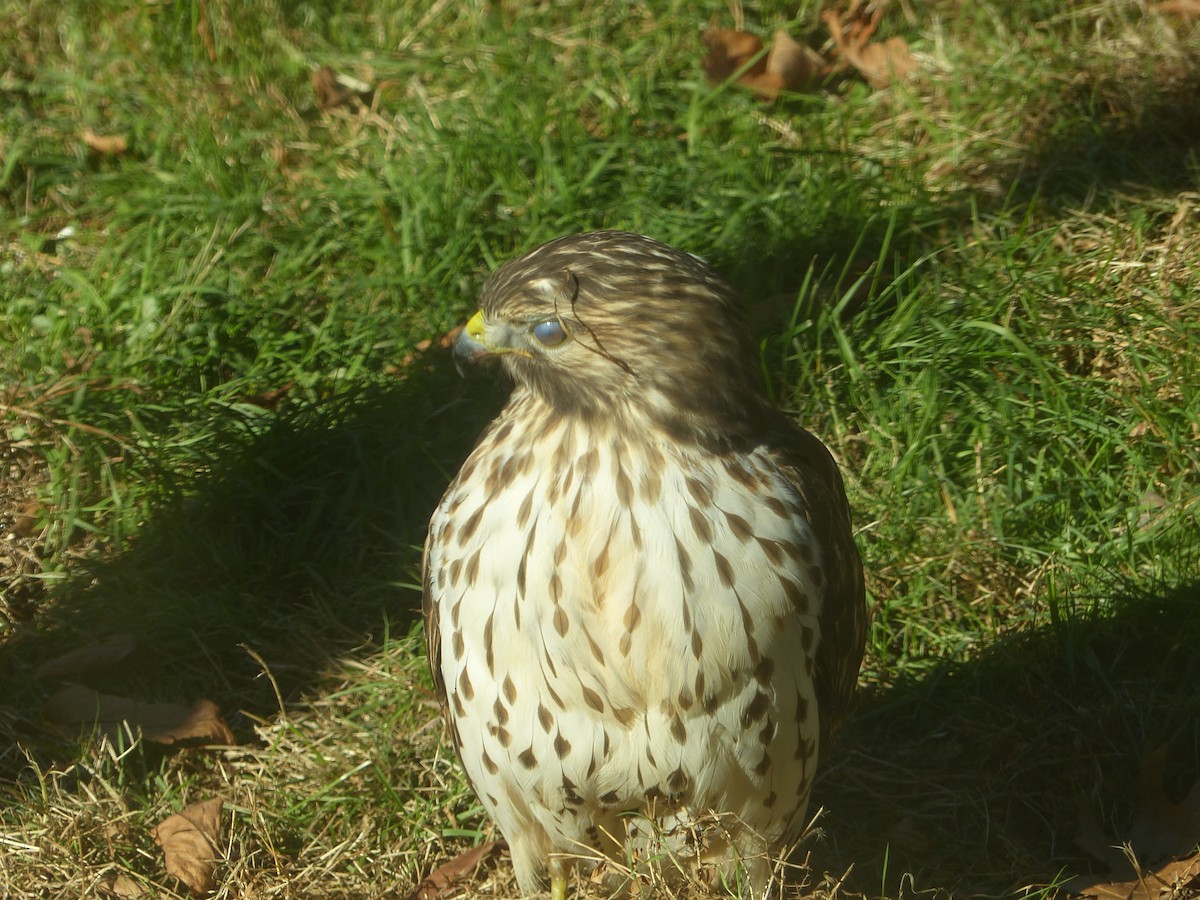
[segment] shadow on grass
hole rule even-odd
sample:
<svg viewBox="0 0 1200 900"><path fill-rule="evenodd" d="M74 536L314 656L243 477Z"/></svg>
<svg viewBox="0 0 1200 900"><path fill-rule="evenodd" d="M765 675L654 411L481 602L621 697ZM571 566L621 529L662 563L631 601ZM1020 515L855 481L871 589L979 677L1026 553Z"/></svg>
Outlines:
<svg viewBox="0 0 1200 900"><path fill-rule="evenodd" d="M465 385L454 372L446 351L433 351L392 387L369 387L314 407L284 412L257 434L235 424L203 476L159 485L165 497L125 552L90 567L58 591L59 599L43 626L0 649L0 680L21 687L6 699L36 722L41 695L55 687L33 679L36 666L60 653L122 631L134 634L139 646L132 658L85 682L98 689L139 699L184 702L207 696L220 705L240 737L250 737L238 710L268 717L278 709L272 678L286 703L297 699L327 671L332 657L380 645L387 631L404 634L420 618L419 559L429 516L447 482L503 399L505 385L481 375Z"/></svg>
<svg viewBox="0 0 1200 900"><path fill-rule="evenodd" d="M1055 626L999 640L969 662L943 664L917 682L877 686L865 692L816 788L813 803L829 810L821 824L825 837L814 846L814 864L833 873L854 867L846 887L870 895L906 896L924 890L952 897L1009 895L1027 885L1052 883L1057 876L1104 871L1078 844L1082 816L1095 819L1114 845L1127 839L1139 772L1145 753L1163 745L1169 749L1164 791L1172 801L1183 800L1200 771L1200 581L1164 589L1136 589L1105 604L1106 612L1064 611ZM1086 84L1064 102L1092 110L1089 116L1070 114L1048 122L1032 151L1009 176L1009 195L946 206L946 229L955 230L977 209L1018 208L1029 204L1111 210L1124 192L1157 193L1168 201L1200 184L1200 79L1193 72L1157 90L1154 82Z"/></svg>
<svg viewBox="0 0 1200 900"><path fill-rule="evenodd" d="M970 662L941 667L918 683L876 688L866 693L819 780L813 802L830 810L821 823L826 836L814 850L814 862L836 873L855 866L847 887L867 893L896 896L934 887L952 896L1007 895L1028 884L1049 884L1061 870L1073 875L1101 869L1075 844L1083 808L1117 844L1127 836L1136 781L1144 752L1166 744L1170 748L1164 786L1167 796L1179 801L1200 773L1200 581L1156 596L1128 597L1113 603L1111 613L1066 615L1056 627L1001 640Z"/></svg>
<svg viewBox="0 0 1200 900"><path fill-rule="evenodd" d="M1056 205L1091 206L1098 198L1102 207L1116 192L1142 187L1170 194L1183 190L1195 190L1200 182L1200 75L1189 71L1173 79L1147 77L1144 81L1116 80L1089 82L1076 86L1064 102L1065 111L1048 118L1029 155L1022 160L1015 178L1013 198L1023 203L1037 195Z"/></svg>
<svg viewBox="0 0 1200 900"><path fill-rule="evenodd" d="M711 260L750 300L758 332L777 335L799 310L801 318L817 318L824 308L837 304L846 319L863 310L878 289L955 241L979 215L999 214L1020 217L1028 206L1053 209L1082 207L1104 212L1119 204L1122 193L1156 192L1167 198L1200 188L1200 75L1181 64L1179 70L1146 72L1139 78L1109 75L1069 86L1059 104L1045 112L1026 152L1002 159L979 183L1005 185L1004 192L966 189L952 194L935 189L916 177L901 188L891 183L887 197L870 180L862 182L860 203L880 211L863 225L862 213L828 217L817 230L783 237L777 234L749 234L739 253L713 256ZM892 307L871 302L871 316L886 317ZM809 282L810 269L818 289ZM705 248L688 248L703 255Z"/></svg>

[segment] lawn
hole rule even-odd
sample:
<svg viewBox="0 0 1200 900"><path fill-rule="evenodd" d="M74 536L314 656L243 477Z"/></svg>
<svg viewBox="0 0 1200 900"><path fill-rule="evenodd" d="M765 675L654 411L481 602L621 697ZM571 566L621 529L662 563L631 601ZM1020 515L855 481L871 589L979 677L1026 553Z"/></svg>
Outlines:
<svg viewBox="0 0 1200 900"><path fill-rule="evenodd" d="M885 6L875 40L902 40L916 71L880 86L849 66L774 100L704 77L704 28L738 24L722 2L297 2L0 2L0 777L0 897L189 896L186 882L167 874L161 822L203 800L217 798L216 897L403 897L444 862L497 837L454 762L425 666L419 611L419 554L430 509L506 391L493 374L453 372L444 336L472 312L483 277L503 260L561 234L603 227L638 231L703 255L741 291L760 344L763 376L779 403L828 444L846 474L873 615L857 710L816 785L817 830L796 855L798 889L824 897L1007 896L1130 878L1114 845L1130 840L1148 872L1191 857L1200 832L1200 762L1200 50L1200 20L1181 3L896 1ZM746 7L743 27L768 39L777 27L835 60L822 14L849 4L771 1ZM78 726L114 698L192 709L187 733ZM514 896L515 884L502 855L439 896ZM87 660L62 656L100 641Z"/></svg>

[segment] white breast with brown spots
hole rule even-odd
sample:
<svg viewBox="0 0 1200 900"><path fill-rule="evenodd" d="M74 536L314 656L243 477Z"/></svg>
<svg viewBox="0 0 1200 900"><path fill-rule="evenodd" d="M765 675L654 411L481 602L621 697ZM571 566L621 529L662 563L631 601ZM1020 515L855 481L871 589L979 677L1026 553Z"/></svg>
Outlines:
<svg viewBox="0 0 1200 900"><path fill-rule="evenodd" d="M756 883L765 877L759 857L800 832L817 757L817 710L812 681L822 575L802 501L764 449L733 457L682 448L645 430L632 441L559 416L527 393L495 422L451 486L431 522L426 573L437 619L450 725L473 786L509 841L522 890L536 890L554 853L584 854L593 847L624 862L630 810L644 811L666 830L701 832L700 847L680 836L675 849L701 856L742 855ZM717 828L686 828L712 811L725 816ZM535 434L511 426L516 418L540 424ZM736 846L721 846L726 833Z"/></svg>

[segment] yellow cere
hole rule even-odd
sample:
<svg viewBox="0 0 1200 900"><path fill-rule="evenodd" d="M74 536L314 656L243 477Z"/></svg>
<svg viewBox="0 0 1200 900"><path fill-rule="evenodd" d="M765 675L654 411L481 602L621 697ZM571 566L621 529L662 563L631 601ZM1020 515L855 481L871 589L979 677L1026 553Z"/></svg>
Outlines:
<svg viewBox="0 0 1200 900"><path fill-rule="evenodd" d="M480 341L484 331L484 323L482 310L475 313L466 324L465 329L469 337L476 341Z"/></svg>

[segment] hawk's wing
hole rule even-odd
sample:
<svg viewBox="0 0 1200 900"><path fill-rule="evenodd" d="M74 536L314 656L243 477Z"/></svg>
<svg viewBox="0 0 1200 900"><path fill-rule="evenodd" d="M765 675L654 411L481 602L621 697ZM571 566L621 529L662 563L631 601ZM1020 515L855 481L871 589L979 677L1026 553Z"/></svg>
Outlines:
<svg viewBox="0 0 1200 900"><path fill-rule="evenodd" d="M854 690L866 640L867 612L862 563L853 538L849 506L840 472L830 452L818 438L789 420L780 430L774 443L789 481L805 501L811 525L822 546L825 589L819 621L820 637L816 663L815 684L820 719L822 756L828 750L831 739L847 715Z"/></svg>
<svg viewBox="0 0 1200 900"><path fill-rule="evenodd" d="M445 705L447 698L446 690L441 668L441 653L439 619L439 609L432 592L429 553L433 535L431 529L426 538L422 559L422 582L423 586L422 607L427 655L435 691L441 704Z"/></svg>

